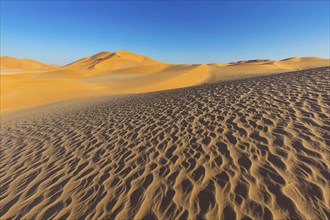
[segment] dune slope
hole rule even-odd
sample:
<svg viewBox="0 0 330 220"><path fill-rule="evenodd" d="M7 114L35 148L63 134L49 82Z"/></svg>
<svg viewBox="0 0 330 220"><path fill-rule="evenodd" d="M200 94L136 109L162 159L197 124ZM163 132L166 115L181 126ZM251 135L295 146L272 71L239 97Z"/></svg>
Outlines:
<svg viewBox="0 0 330 220"><path fill-rule="evenodd" d="M330 114L329 91L330 72L329 67L200 86L188 88L123 97L113 97L58 104L3 117L1 124L1 159L0 180L1 194L0 217L4 219L76 219L80 218L97 219L204 219L326 219L329 215L329 146Z"/></svg>

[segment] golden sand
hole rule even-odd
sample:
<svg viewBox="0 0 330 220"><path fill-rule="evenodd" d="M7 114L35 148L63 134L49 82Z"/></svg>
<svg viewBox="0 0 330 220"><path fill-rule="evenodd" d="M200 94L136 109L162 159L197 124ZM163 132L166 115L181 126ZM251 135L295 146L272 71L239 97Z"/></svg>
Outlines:
<svg viewBox="0 0 330 220"><path fill-rule="evenodd" d="M330 65L330 60L310 57L300 58L292 58L280 61L262 60L243 61L227 64L175 65L157 61L148 57L132 53L128 51L118 51L116 52L103 52L84 58L62 67L43 64L39 62L28 59L21 60L8 57L1 57L1 112L5 112L27 108L57 101L84 97L120 94L131 94L165 90L199 85L204 83L246 78L263 75L326 66Z"/></svg>
<svg viewBox="0 0 330 220"><path fill-rule="evenodd" d="M330 67L196 86L166 91L126 96L117 96L82 99L78 101L64 101L24 111L5 113L1 120L0 218L5 219L229 219L328 219L330 207L329 186L330 105ZM42 92L48 99L53 98L47 91L47 86L65 84L63 93L70 93L77 89L81 91L93 91L98 89L85 87L112 83L100 78L101 83L93 82L86 72L87 86L80 84L84 79L71 77L64 82L65 74L59 79L25 75L14 76L19 86L12 96L27 96L38 92L29 87L41 83ZM207 77L202 73L219 68L205 65L187 66L167 67L159 72L144 75L156 89L158 84L163 90L168 85L178 86L199 83L194 77L200 72L204 81ZM138 80L133 91L142 91L146 89ZM162 80L153 85L153 77L158 74ZM235 79L233 72L229 72L223 79ZM7 92L9 96L16 85L10 85ZM64 95L57 89L57 98L62 99ZM120 79L117 86L123 85L126 79ZM236 64L245 66L250 72L249 64ZM279 61L282 67L287 61ZM108 77L101 74L96 77Z"/></svg>

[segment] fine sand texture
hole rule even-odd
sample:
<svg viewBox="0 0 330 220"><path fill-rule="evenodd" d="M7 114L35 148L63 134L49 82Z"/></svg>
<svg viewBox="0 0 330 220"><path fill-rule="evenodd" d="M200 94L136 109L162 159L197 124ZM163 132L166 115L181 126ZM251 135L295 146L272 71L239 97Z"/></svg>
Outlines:
<svg viewBox="0 0 330 220"><path fill-rule="evenodd" d="M329 219L330 207L329 187L330 119L330 67L321 68L204 85L166 91L126 96L108 97L56 103L22 112L3 114L1 121L0 219L229 219Z"/></svg>
<svg viewBox="0 0 330 220"><path fill-rule="evenodd" d="M242 61L226 64L170 64L158 61L142 55L123 50L114 52L101 52L92 56L89 56L69 64L61 67L52 65L48 65L28 59L19 59L7 57L1 57L1 88L0 92L1 104L0 112L6 112L38 106L63 100L86 97L95 97L108 95L129 94L133 94L165 90L188 87L202 84L210 82L215 82L246 78L270 74L327 66L330 66L330 60L314 57L292 58L278 61L268 60L256 60Z"/></svg>

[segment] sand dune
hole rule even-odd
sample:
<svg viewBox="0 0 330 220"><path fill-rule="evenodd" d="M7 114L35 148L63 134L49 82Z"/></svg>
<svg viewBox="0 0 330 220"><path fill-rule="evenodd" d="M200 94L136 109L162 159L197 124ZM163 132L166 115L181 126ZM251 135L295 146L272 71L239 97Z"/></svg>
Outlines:
<svg viewBox="0 0 330 220"><path fill-rule="evenodd" d="M65 68L70 69L87 70L91 70L95 69L100 70L108 70L106 71L112 70L123 69L135 67L143 65L143 66L161 64L161 62L152 59L148 57L132 53L124 50L113 52L101 52L92 56L88 57L82 59L65 66Z"/></svg>
<svg viewBox="0 0 330 220"><path fill-rule="evenodd" d="M266 60L259 60L241 61L228 64L174 65L158 61L142 55L132 53L128 51L118 51L116 52L103 52L84 58L62 67L54 67L26 59L22 60L6 57L2 57L1 64L1 112L16 110L35 106L57 101L88 96L100 96L107 95L140 93L165 90L193 86L205 83L222 81L252 77L315 67L330 66L329 59L313 58L292 58L285 60L278 61ZM8 67L17 69L6 69Z"/></svg>
<svg viewBox="0 0 330 220"><path fill-rule="evenodd" d="M260 75L265 75L277 73L282 73L292 71L314 68L319 67L330 66L330 60L314 57L302 57L300 58L296 57L278 61L270 60L258 60L240 61L232 63L225 65L220 65L216 64L210 65L210 82L215 81L219 81L236 79L243 78L252 77Z"/></svg>
<svg viewBox="0 0 330 220"><path fill-rule="evenodd" d="M19 59L11 57L5 56L1 56L0 59L0 65L1 69L5 69L28 70L49 69L56 68L59 66L55 65L50 65L44 64L40 62L33 60L25 58L26 59Z"/></svg>
<svg viewBox="0 0 330 220"><path fill-rule="evenodd" d="M206 219L328 219L330 212L329 180L330 110L330 69L329 67L205 85L187 88L129 96L106 97L58 103L16 113L6 113L1 119L1 157L0 182L1 192L0 217L6 219ZM192 67L185 72L207 71L208 65Z"/></svg>

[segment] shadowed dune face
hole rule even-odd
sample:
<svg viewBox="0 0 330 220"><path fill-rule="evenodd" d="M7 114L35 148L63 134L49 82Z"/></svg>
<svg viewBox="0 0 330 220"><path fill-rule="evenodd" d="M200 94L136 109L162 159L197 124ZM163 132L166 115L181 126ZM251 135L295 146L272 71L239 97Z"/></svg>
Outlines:
<svg viewBox="0 0 330 220"><path fill-rule="evenodd" d="M1 125L1 193L0 216L5 219L62 219L86 218L91 219L223 219L326 219L329 214L329 153L330 75L329 68L316 69L188 88L126 97L104 98L97 100L50 106L17 115L3 117Z"/></svg>

